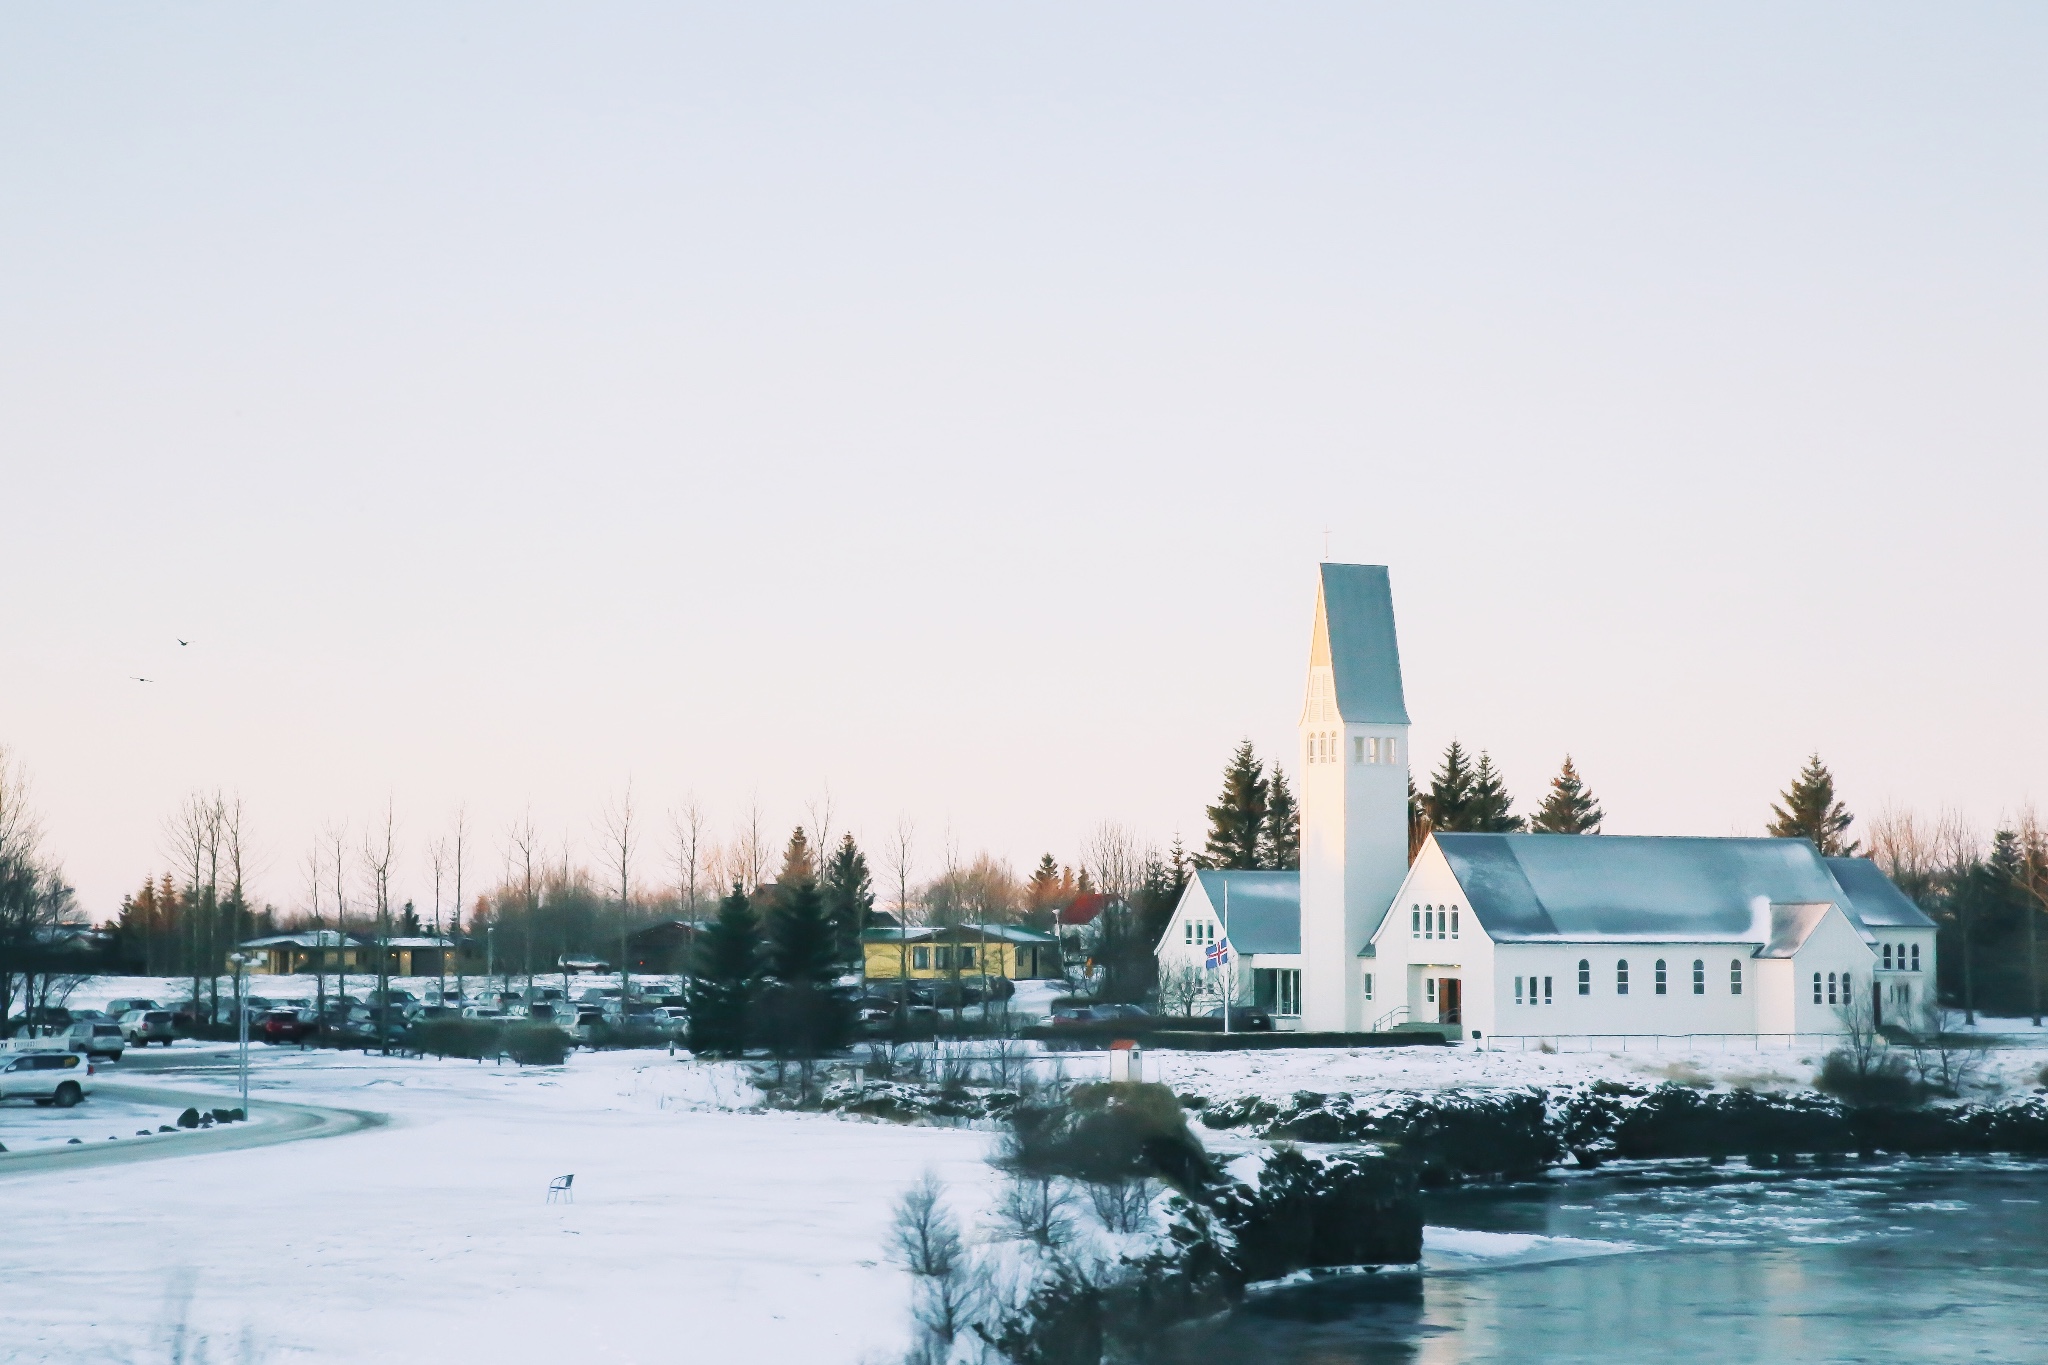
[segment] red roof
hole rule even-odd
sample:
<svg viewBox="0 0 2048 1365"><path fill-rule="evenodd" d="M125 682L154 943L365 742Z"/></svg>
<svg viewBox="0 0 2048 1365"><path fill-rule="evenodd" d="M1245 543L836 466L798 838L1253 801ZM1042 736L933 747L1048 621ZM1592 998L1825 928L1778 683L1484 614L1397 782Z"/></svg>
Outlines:
<svg viewBox="0 0 2048 1365"><path fill-rule="evenodd" d="M1112 899L1109 895L1101 893L1090 893L1079 896L1070 904L1059 911L1058 922L1062 925L1085 925L1093 922L1110 903Z"/></svg>

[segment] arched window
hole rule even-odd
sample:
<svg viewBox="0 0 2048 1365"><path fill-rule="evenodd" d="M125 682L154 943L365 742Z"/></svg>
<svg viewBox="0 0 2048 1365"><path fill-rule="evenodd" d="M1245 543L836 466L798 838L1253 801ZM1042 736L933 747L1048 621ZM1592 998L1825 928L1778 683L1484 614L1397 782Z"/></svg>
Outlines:
<svg viewBox="0 0 2048 1365"><path fill-rule="evenodd" d="M1419 939L1422 933L1422 914L1419 906L1411 906L1411 937Z"/></svg>
<svg viewBox="0 0 2048 1365"><path fill-rule="evenodd" d="M1706 990L1704 960L1695 960L1692 965L1693 993L1697 995L1704 995Z"/></svg>
<svg viewBox="0 0 2048 1365"><path fill-rule="evenodd" d="M1887 943L1882 946L1882 969L1888 971L1893 969L1893 946Z"/></svg>
<svg viewBox="0 0 2048 1365"><path fill-rule="evenodd" d="M1424 917L1425 939L1434 940L1438 937L1437 929L1438 921L1436 907L1430 906L1425 908Z"/></svg>
<svg viewBox="0 0 2048 1365"><path fill-rule="evenodd" d="M1831 971L1826 977L1827 991L1827 1004L1834 1005L1838 1003L1837 975Z"/></svg>
<svg viewBox="0 0 2048 1365"><path fill-rule="evenodd" d="M1454 906L1450 913L1450 938L1455 939L1459 938L1460 929L1459 910Z"/></svg>
<svg viewBox="0 0 2048 1365"><path fill-rule="evenodd" d="M1846 1008L1853 1004L1852 985L1852 979L1849 973L1845 972L1841 976L1841 1005Z"/></svg>
<svg viewBox="0 0 2048 1365"><path fill-rule="evenodd" d="M1581 959L1577 965L1578 980L1577 989L1579 995L1584 996L1590 995L1590 965L1589 960Z"/></svg>
<svg viewBox="0 0 2048 1365"><path fill-rule="evenodd" d="M1911 958L1911 963L1910 970L1914 972L1920 971L1920 947L1917 943L1912 945L1910 950Z"/></svg>
<svg viewBox="0 0 2048 1365"><path fill-rule="evenodd" d="M1821 973L1815 972L1813 976L1813 1003L1817 1005L1823 1003L1823 981Z"/></svg>
<svg viewBox="0 0 2048 1365"><path fill-rule="evenodd" d="M1742 994L1743 986L1743 975L1741 959L1733 959L1730 963L1730 981L1731 995L1738 996Z"/></svg>
<svg viewBox="0 0 2048 1365"><path fill-rule="evenodd" d="M1654 965L1654 993L1661 995L1667 994L1667 966L1665 960L1659 958Z"/></svg>
<svg viewBox="0 0 2048 1365"><path fill-rule="evenodd" d="M1629 991L1629 969L1627 960L1623 959L1616 962L1616 994L1625 996Z"/></svg>

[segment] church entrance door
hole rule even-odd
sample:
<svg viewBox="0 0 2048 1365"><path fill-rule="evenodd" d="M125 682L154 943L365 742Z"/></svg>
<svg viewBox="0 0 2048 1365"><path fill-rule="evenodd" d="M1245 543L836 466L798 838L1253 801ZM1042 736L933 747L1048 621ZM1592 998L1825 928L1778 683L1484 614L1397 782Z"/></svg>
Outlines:
<svg viewBox="0 0 2048 1365"><path fill-rule="evenodd" d="M1437 992L1438 1014L1437 1022L1445 1024L1462 1024L1461 1005L1461 981L1457 978L1439 978Z"/></svg>

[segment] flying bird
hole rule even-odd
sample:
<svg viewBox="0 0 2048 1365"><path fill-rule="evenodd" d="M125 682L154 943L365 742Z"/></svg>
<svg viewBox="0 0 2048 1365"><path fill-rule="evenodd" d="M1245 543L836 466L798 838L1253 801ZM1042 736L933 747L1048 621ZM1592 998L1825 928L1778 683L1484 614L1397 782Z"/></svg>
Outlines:
<svg viewBox="0 0 2048 1365"><path fill-rule="evenodd" d="M132 680L146 683L153 682L153 680L147 678L131 675Z"/></svg>
<svg viewBox="0 0 2048 1365"><path fill-rule="evenodd" d="M181 646L187 646L189 642L183 639L178 639L177 643Z"/></svg>

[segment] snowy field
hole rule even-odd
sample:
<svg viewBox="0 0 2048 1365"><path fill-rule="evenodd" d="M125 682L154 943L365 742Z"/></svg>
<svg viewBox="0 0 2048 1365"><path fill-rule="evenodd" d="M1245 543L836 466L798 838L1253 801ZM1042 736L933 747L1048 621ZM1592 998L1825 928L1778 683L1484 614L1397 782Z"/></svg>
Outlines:
<svg viewBox="0 0 2048 1365"><path fill-rule="evenodd" d="M259 1053L253 1097L385 1112L391 1125L341 1138L71 1172L0 1173L9 1234L0 1253L0 1322L6 1322L7 1358L14 1361L157 1360L178 1323L210 1339L210 1358L285 1362L431 1359L661 1361L685 1359L850 1362L896 1356L907 1336L907 1280L881 1260L892 1203L928 1167L955 1189L963 1215L974 1219L993 1191L987 1132L846 1122L814 1115L705 1111L695 1105L744 1105L749 1090L735 1069L673 1061L658 1053L580 1054L558 1069L295 1051ZM150 1070L148 1084L232 1094L232 1070L195 1074ZM575 1204L546 1203L549 1179L574 1172ZM113 1081L77 1112L88 1127L119 1086Z"/></svg>

